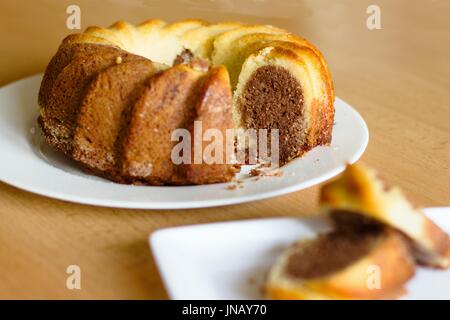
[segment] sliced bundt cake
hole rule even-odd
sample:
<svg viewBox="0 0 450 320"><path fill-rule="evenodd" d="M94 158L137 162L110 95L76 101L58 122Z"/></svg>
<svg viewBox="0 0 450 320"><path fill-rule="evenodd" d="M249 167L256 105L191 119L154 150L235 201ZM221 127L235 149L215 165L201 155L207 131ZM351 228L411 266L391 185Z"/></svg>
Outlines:
<svg viewBox="0 0 450 320"><path fill-rule="evenodd" d="M177 165L170 158L175 143L167 132L182 128L193 133L195 119L203 123L202 133L206 134L210 128L222 133L230 129L280 129L280 161L282 165L318 145L327 145L331 140L331 131L334 114L333 103L334 95L328 69L320 52L307 41L282 29L267 25L247 25L237 22L212 24L199 20L188 20L170 24L154 18L138 26L119 21L109 28L90 27L84 33L67 36L47 67L39 95L40 116L39 122L48 143L94 172L119 182L153 184L193 184L223 182L231 180L234 170L231 163L210 163L203 159L201 163Z"/></svg>

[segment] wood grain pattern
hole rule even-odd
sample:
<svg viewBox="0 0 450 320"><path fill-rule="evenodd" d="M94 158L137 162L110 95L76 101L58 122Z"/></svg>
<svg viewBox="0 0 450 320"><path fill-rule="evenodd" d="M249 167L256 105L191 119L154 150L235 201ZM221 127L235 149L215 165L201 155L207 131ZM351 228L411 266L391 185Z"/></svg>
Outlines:
<svg viewBox="0 0 450 320"><path fill-rule="evenodd" d="M426 206L450 205L450 131L448 123L450 119L450 36L450 1L376 1L382 9L382 30L369 31L366 27L366 7L374 1L283 1L275 6L272 1L171 1L93 1L76 1L81 6L83 27L94 24L106 26L119 19L136 23L153 16L173 21L184 18L202 18L214 21L231 20L272 24L298 32L317 44L327 57L335 82L337 95L356 107L367 121L371 136L363 161L377 168L394 183L401 185L410 195ZM157 229L171 226L271 216L300 215L315 212L318 187L270 200L229 207L196 210L158 211L106 209L67 203L34 195L0 183L0 298L139 298L167 298L166 294L147 245L147 234ZM73 1L45 0L32 2L25 0L0 0L0 53L0 86L38 72L42 72L64 35L70 32L65 28L66 8ZM66 290L66 266L76 264L82 268L82 291Z"/></svg>

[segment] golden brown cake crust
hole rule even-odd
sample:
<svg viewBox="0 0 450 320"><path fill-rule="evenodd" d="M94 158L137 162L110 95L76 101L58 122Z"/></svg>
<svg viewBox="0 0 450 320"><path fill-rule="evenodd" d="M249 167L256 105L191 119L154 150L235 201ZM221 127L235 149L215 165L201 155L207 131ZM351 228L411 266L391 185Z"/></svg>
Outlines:
<svg viewBox="0 0 450 320"><path fill-rule="evenodd" d="M120 49L109 46L90 43L71 43L69 40L77 35L69 35L63 42L56 53L52 58L47 66L40 88L38 100L40 106L46 106L51 96L51 91L55 81L59 74L70 62L78 57L88 55L95 54L102 55L106 52L116 51L118 56L124 52Z"/></svg>
<svg viewBox="0 0 450 320"><path fill-rule="evenodd" d="M321 63L321 57L310 47L280 41L276 42L269 42L259 46L259 50L247 57L241 69L233 100L235 126L246 128L278 128L280 132L280 165L284 164L317 146L330 144L334 119L334 97L332 87L332 82L328 75L326 66Z"/></svg>
<svg viewBox="0 0 450 320"><path fill-rule="evenodd" d="M309 150L312 146L308 145L307 141L306 130L302 120L304 116L303 99L303 92L301 86L291 74L283 68L275 66L264 66L259 68L255 71L247 82L246 87L240 99L239 107L246 128L257 128L276 129L280 130L279 156L281 165Z"/></svg>
<svg viewBox="0 0 450 320"><path fill-rule="evenodd" d="M132 109L123 141L122 174L131 181L154 185L172 184L188 184L185 178L182 166L174 164L171 158L171 152L176 143L171 140L172 133L177 129L188 128L195 119L195 103L199 91L200 79L204 76L202 72L197 72L185 65L177 65L152 77L144 89L141 96Z"/></svg>

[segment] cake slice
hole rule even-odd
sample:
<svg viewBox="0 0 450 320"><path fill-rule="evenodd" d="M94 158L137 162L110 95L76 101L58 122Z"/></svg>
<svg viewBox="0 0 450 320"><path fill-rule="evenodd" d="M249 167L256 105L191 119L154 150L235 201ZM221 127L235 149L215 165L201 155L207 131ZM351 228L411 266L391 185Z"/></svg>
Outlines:
<svg viewBox="0 0 450 320"><path fill-rule="evenodd" d="M213 65L224 65L228 70L235 69L234 64L235 60L234 45L236 40L244 36L256 33L275 34L289 34L286 30L269 25L248 25L242 27L225 32L221 34L214 39L213 48L211 57L211 61Z"/></svg>
<svg viewBox="0 0 450 320"><path fill-rule="evenodd" d="M164 66L147 60L138 60L118 64L108 68L97 75L86 90L78 115L74 134L73 147L73 158L92 171L116 180L118 176L116 170L118 158L118 147L117 143L124 123L124 115L138 98L146 82L151 76L165 68Z"/></svg>
<svg viewBox="0 0 450 320"><path fill-rule="evenodd" d="M237 170L231 163L234 150L234 131L228 138L231 140L227 141L227 129L233 130L232 116L231 111L231 93L228 74L227 70L222 66L211 68L203 83L196 104L196 125L200 124L200 128L196 133L192 127L190 131L193 139L196 134L199 139L191 142L192 148L191 164L186 165L186 176L188 181L193 184L207 184L225 182L230 181L234 176ZM200 155L199 163L194 163L195 157L195 147L202 151ZM220 140L218 136L223 137Z"/></svg>
<svg viewBox="0 0 450 320"><path fill-rule="evenodd" d="M343 174L335 180L324 185L320 195L320 203L324 210L328 212L336 223L343 225L342 221L346 219L346 214L353 213L358 213L396 229L405 234L410 241L414 251L414 255L418 262L423 265L438 268L448 268L450 263L450 240L448 235L425 215L420 208L412 204L406 197L400 188L387 185L377 174L374 170L359 164L349 165Z"/></svg>
<svg viewBox="0 0 450 320"><path fill-rule="evenodd" d="M273 299L303 299L307 300L320 299L391 299L402 293L405 283L415 274L415 265L408 247L401 234L394 230L371 223L370 227L356 231L336 230L330 233L321 235L314 239L301 241L295 244L281 255L269 274L265 289L267 297Z"/></svg>
<svg viewBox="0 0 450 320"><path fill-rule="evenodd" d="M40 109L39 123L43 131L45 139L53 146L67 155L71 156L73 147L73 135L75 127L76 119L86 89L98 73L114 65L119 61L124 62L145 59L131 54L115 47L108 47L104 46L102 55L97 54L81 53L66 66L62 70L54 80L52 87L44 87L50 91L51 98L45 106Z"/></svg>
<svg viewBox="0 0 450 320"><path fill-rule="evenodd" d="M142 91L140 97L132 108L128 122L122 145L123 150L121 168L122 173L130 182L155 185L172 184L187 184L183 165L172 162L172 151L176 143L171 137L176 129L182 130L190 128L196 116L195 103L199 94L201 83L205 76L204 72L193 69L184 64L180 64L153 76Z"/></svg>
<svg viewBox="0 0 450 320"><path fill-rule="evenodd" d="M98 53L101 55L115 50L118 56L124 52L121 49L102 44L86 42L84 43L79 43L73 40L81 36L78 34L74 34L68 36L63 42L56 53L51 60L48 65L41 84L38 98L38 102L40 107L46 106L50 100L51 90L58 76L63 69L75 59L81 56L92 55L90 54ZM97 39L102 41L102 39L91 37Z"/></svg>
<svg viewBox="0 0 450 320"><path fill-rule="evenodd" d="M190 50L195 57L206 59L211 59L212 52L215 38L224 33L238 28L243 26L243 24L236 22L225 22L223 23L213 24L194 29L187 32L180 38L184 48Z"/></svg>

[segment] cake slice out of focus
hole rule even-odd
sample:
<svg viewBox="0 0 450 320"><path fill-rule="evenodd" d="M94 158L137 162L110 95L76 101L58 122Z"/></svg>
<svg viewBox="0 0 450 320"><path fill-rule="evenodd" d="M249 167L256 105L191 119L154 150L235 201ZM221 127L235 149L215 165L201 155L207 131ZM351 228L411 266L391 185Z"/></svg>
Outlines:
<svg viewBox="0 0 450 320"><path fill-rule="evenodd" d="M407 244L400 233L390 228L375 224L370 224L358 231L336 230L311 240L300 241L284 252L270 272L265 288L266 295L272 299L303 299L307 300L348 299L389 299L396 298L398 294L404 291L404 284L415 274L415 265Z"/></svg>
<svg viewBox="0 0 450 320"><path fill-rule="evenodd" d="M324 210L328 212L334 222L341 225L345 224L346 214L353 213L358 213L387 225L400 231L407 236L413 249L414 255L418 263L426 266L438 268L448 268L450 263L450 239L448 235L424 214L420 208L412 204L406 197L400 188L387 185L377 174L374 170L362 165L349 165L344 173L337 179L328 183L321 189L320 204Z"/></svg>

